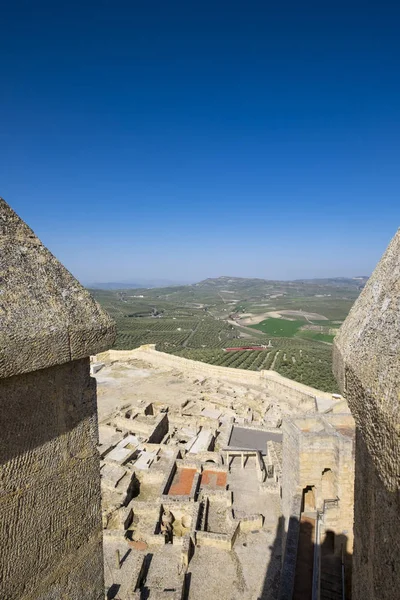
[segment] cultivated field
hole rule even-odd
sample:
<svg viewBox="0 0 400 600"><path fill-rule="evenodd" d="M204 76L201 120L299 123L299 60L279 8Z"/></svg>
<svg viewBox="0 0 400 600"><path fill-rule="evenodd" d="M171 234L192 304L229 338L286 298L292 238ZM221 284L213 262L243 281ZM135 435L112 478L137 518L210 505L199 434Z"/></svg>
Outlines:
<svg viewBox="0 0 400 600"><path fill-rule="evenodd" d="M328 280L305 282L280 282L235 278L220 278L191 285L155 289L113 290L91 290L96 298L117 322L116 349L132 349L144 344L156 344L157 349L217 365L254 370L273 369L285 376L326 391L336 391L336 384L332 375L332 342L336 332L347 315L360 290L360 280ZM265 346L264 350L225 352L223 348L249 346Z"/></svg>
<svg viewBox="0 0 400 600"><path fill-rule="evenodd" d="M271 317L264 320L257 324L252 325L248 326L261 331L262 332L275 337L291 337L295 335L301 327L305 324L303 320L302 321L296 320L287 320L283 318L273 318Z"/></svg>
<svg viewBox="0 0 400 600"><path fill-rule="evenodd" d="M275 338L269 340L272 347L268 347L263 350L250 351L246 350L239 350L231 353L220 349L182 349L175 352L176 355L220 366L232 367L259 371L265 369L272 369L284 376L324 391L335 392L339 390L332 374L332 347L327 345L323 346L317 343L312 343L295 339Z"/></svg>

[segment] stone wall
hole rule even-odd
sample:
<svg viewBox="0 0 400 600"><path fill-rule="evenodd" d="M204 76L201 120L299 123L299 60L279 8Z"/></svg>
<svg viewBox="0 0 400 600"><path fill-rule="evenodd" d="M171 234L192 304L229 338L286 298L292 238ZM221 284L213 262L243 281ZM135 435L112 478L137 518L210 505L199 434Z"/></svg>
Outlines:
<svg viewBox="0 0 400 600"><path fill-rule="evenodd" d="M43 245L33 232L0 197L0 530L0 598L6 600L99 600L104 597L99 464L96 383L90 376L90 355L107 349L113 344L115 337L115 324L88 293Z"/></svg>
<svg viewBox="0 0 400 600"><path fill-rule="evenodd" d="M332 395L315 389L295 381L286 378L271 370L265 370L257 372L241 369L217 366L156 351L154 345L146 345L136 349L127 351L110 350L97 356L98 360L105 361L130 360L135 359L145 361L159 368L174 368L195 377L214 377L219 379L237 383L243 386L249 385L260 387L270 394L297 406L302 406L302 411L309 409L311 411L315 411L315 396L331 399Z"/></svg>
<svg viewBox="0 0 400 600"><path fill-rule="evenodd" d="M391 600L398 596L398 585L400 578L400 417L399 409L400 379L400 231L395 236L336 337L334 347L334 371L340 385L346 396L357 427L356 435L353 581L352 586L353 600Z"/></svg>
<svg viewBox="0 0 400 600"><path fill-rule="evenodd" d="M399 583L399 570L400 540L398 534L398 524L400 512L400 497L398 491L389 492L383 485L377 469L366 447L361 433L357 430L356 452L355 496L356 500L354 525L355 535L353 563L353 599L357 600L374 599L396 599Z"/></svg>
<svg viewBox="0 0 400 600"><path fill-rule="evenodd" d="M282 510L286 527L293 515L293 495L300 495L307 486L314 488L315 504L314 510L324 511L324 500L331 500L338 498L337 506L330 503L326 510L324 520L326 529L330 529L335 532L336 551L340 552L341 544L345 542L345 549L351 555L353 548L353 513L354 491L354 422L350 414L329 416L311 415L304 417L289 417L283 421L282 504ZM325 484L330 477L329 485Z"/></svg>
<svg viewBox="0 0 400 600"><path fill-rule="evenodd" d="M293 513L292 505L294 496L299 494L301 498L302 489L300 485L300 437L292 424L284 420L282 426L283 432L282 455L282 478L281 482L282 490L282 513L285 519L285 528L283 534L283 547L285 544L285 537L290 517Z"/></svg>
<svg viewBox="0 0 400 600"><path fill-rule="evenodd" d="M0 597L10 599L48 599L66 597L73 599L101 599L103 592L102 586L101 513L99 487L99 460L96 446L98 438L95 381L89 375L89 358L1 380L0 391L0 425L1 435L0 458L0 548L1 564Z"/></svg>
<svg viewBox="0 0 400 600"><path fill-rule="evenodd" d="M153 431L151 433L148 440L149 443L159 444L168 432L169 428L169 424L168 417L167 413L161 414L156 418L156 420Z"/></svg>

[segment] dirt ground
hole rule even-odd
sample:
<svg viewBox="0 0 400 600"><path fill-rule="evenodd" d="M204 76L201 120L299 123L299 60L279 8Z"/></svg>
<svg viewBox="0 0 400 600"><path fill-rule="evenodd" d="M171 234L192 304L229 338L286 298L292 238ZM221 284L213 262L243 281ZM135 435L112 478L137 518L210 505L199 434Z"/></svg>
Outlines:
<svg viewBox="0 0 400 600"><path fill-rule="evenodd" d="M172 406L180 406L183 398L193 399L198 396L198 386L170 370L156 369L150 365L137 360L105 366L96 374L99 422L104 421L108 416L128 404L136 404L142 400L147 403L162 402Z"/></svg>
<svg viewBox="0 0 400 600"><path fill-rule="evenodd" d="M326 317L317 313L306 312L298 310L282 310L280 311L270 311L258 314L247 313L242 315L239 323L242 325L252 325L257 324L268 318L280 318L288 320L292 320L296 319L300 317L304 318L306 321L311 320L328 320Z"/></svg>

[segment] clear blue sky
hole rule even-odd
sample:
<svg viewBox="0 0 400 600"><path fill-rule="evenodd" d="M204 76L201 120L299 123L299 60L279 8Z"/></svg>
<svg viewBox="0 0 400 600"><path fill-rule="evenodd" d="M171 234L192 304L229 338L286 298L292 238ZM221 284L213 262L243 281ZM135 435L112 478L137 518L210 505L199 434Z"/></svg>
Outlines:
<svg viewBox="0 0 400 600"><path fill-rule="evenodd" d="M284 279L370 273L400 223L400 8L398 3L225 1L137 2L130 0L52 2L15 0L2 5L0 84L0 193L74 274L84 281L132 281L156 278L191 281L222 274Z"/></svg>

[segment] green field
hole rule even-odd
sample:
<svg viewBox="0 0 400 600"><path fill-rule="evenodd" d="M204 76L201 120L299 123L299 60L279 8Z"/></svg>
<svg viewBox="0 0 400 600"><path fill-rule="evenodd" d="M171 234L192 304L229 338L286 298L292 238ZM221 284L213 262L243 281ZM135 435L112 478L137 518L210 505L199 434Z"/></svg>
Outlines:
<svg viewBox="0 0 400 600"><path fill-rule="evenodd" d="M304 339L308 339L316 341L328 343L332 344L335 337L334 335L330 334L307 330L297 332L297 336L302 338Z"/></svg>
<svg viewBox="0 0 400 600"><path fill-rule="evenodd" d="M297 332L305 323L304 321L296 320L290 320L275 318L269 318L254 325L250 325L249 327L259 330L268 335L276 337L290 337L294 336Z"/></svg>
<svg viewBox="0 0 400 600"><path fill-rule="evenodd" d="M197 284L155 289L91 290L92 294L116 321L117 328L116 349L132 349L144 344L155 344L157 349L217 365L256 370L272 368L283 375L325 391L337 391L336 383L332 375L332 333L346 317L359 292L359 283L352 280L325 280L305 282L277 282L264 280L222 277L203 281ZM242 313L260 314L281 310L298 310L322 315L326 320L300 319L293 320L269 318L254 326L244 326L237 322ZM273 346L261 351L224 352L223 348L253 345Z"/></svg>
<svg viewBox="0 0 400 600"><path fill-rule="evenodd" d="M303 339L310 340L332 344L335 336L331 333L329 333L332 329L329 321L314 321L312 324L319 328L319 330L307 329L302 329L305 325L305 321L295 320L290 320L275 318L268 318L255 325L249 325L249 327L261 331L267 335L278 337L290 338L295 336ZM338 328L337 323L333 327ZM309 327L308 323L305 327Z"/></svg>

